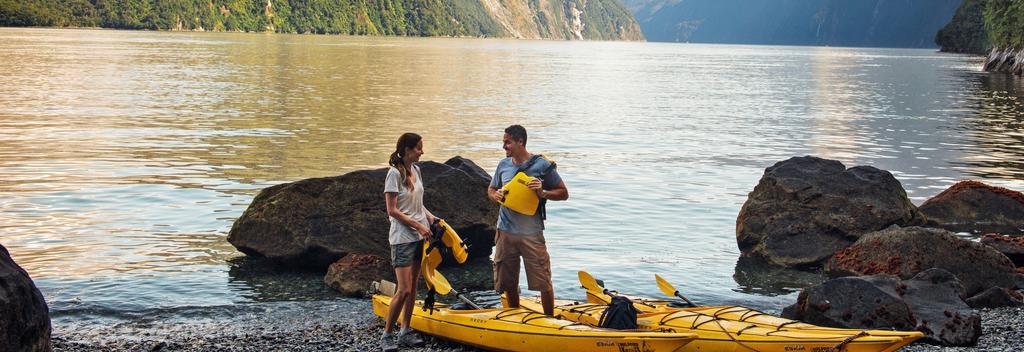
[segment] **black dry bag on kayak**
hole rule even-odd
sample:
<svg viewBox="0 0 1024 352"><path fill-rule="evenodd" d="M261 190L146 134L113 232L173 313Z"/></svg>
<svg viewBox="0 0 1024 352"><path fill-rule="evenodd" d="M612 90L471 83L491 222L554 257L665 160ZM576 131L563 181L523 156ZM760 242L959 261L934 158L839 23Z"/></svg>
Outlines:
<svg viewBox="0 0 1024 352"><path fill-rule="evenodd" d="M600 327L616 329L637 329L637 311L630 299L622 296L613 296L611 302L602 314L599 323Z"/></svg>

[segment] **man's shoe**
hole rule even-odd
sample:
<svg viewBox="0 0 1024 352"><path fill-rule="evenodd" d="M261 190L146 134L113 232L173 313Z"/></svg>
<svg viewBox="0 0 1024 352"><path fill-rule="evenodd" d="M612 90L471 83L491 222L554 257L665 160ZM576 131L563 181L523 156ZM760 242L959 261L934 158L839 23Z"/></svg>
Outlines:
<svg viewBox="0 0 1024 352"><path fill-rule="evenodd" d="M398 341L398 345L405 347L418 347L423 346L425 342L420 338L415 335L416 334L411 331L404 334L399 334Z"/></svg>
<svg viewBox="0 0 1024 352"><path fill-rule="evenodd" d="M380 344L383 352L398 352L398 342L396 338L393 334L386 334L380 337Z"/></svg>

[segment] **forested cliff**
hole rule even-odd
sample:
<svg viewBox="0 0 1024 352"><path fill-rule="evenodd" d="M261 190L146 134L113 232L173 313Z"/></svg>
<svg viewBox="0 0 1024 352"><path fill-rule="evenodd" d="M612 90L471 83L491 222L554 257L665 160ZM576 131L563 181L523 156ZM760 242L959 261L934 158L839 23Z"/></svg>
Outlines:
<svg viewBox="0 0 1024 352"><path fill-rule="evenodd" d="M619 0L535 0L513 1L489 0L0 0L0 26L96 27L126 29L227 31L369 35L454 36L502 37L541 39L644 40L639 26Z"/></svg>
<svg viewBox="0 0 1024 352"><path fill-rule="evenodd" d="M986 71L1008 72L1018 75L1024 74L1024 0L964 0L953 19L936 36L936 41L944 51L983 54L989 54L984 67Z"/></svg>

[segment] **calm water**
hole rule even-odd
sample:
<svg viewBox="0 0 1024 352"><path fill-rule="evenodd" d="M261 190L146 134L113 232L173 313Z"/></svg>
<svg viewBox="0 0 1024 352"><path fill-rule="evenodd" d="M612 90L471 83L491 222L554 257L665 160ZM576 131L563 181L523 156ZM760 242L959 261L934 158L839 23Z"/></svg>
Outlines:
<svg viewBox="0 0 1024 352"><path fill-rule="evenodd" d="M227 231L259 189L270 185L382 166L399 133L411 130L425 135L426 159L442 161L456 155L468 156L490 172L502 156L500 139L503 127L518 122L530 129L530 149L556 159L573 198L549 206L548 236L558 296L582 298L574 273L584 268L622 291L658 295L652 273L663 274L697 302L741 304L775 310L796 300L786 281L752 280L760 275L735 275L738 255L734 234L736 214L766 167L790 157L810 154L893 171L917 204L962 178L1024 190L1024 85L1018 79L979 72L981 59L922 50L397 38L366 38L249 34L206 34L0 28L0 240L40 286L57 317L69 318L203 306L223 306L256 301L334 299L317 275L286 274L246 259L225 240Z"/></svg>

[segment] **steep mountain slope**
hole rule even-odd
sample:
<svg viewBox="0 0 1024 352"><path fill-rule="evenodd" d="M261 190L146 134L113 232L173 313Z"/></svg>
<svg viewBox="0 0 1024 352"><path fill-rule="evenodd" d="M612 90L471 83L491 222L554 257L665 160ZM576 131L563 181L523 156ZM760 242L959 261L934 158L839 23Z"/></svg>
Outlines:
<svg viewBox="0 0 1024 352"><path fill-rule="evenodd" d="M961 0L700 0L624 0L626 6L632 10L649 41L755 44L899 47L934 47L935 33L951 19Z"/></svg>

